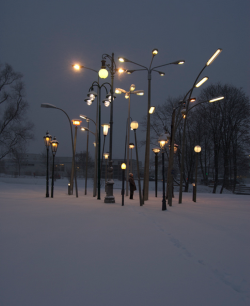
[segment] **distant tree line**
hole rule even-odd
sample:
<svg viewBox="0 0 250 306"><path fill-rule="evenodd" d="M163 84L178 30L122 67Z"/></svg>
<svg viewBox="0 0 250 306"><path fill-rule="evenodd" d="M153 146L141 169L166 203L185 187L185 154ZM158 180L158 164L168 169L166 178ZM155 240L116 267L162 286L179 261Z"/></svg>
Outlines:
<svg viewBox="0 0 250 306"><path fill-rule="evenodd" d="M250 105L249 99L241 88L237 88L231 85L218 83L203 89L195 102L189 104L189 108L202 101L206 101L214 97L220 96L224 96L224 99L213 103L202 103L191 109L188 113L187 119L183 119L180 111L181 107L177 110L175 123L178 124L175 135L175 142L178 146L174 161L174 174L176 182L181 166L181 148L183 129L183 120L187 120L185 148L185 160L184 171L185 191L188 191L188 185L194 180L195 162L195 156L194 147L199 144L202 149L199 155L199 169L202 180L206 185L213 183L213 193L216 193L218 185L221 185L220 192L225 188L234 190L236 184L240 178L246 176L249 171L249 127ZM156 110L151 119L151 143L156 146L159 136L167 130L171 132L171 123L173 108L178 107L181 96L177 98L168 98L166 102ZM166 170L168 165L169 149L168 145L164 148L167 155ZM145 126L145 120L141 123Z"/></svg>

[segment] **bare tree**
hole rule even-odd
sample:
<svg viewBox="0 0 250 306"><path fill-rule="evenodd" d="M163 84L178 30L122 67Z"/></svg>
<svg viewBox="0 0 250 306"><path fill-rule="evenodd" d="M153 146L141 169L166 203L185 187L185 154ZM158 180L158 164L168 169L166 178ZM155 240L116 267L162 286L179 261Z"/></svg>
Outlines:
<svg viewBox="0 0 250 306"><path fill-rule="evenodd" d="M14 71L12 67L8 64L0 65L0 105L1 109L0 116L0 160L4 157L12 152L16 148L21 144L24 146L27 142L29 140L33 138L32 130L33 126L33 123L29 121L26 115L28 107L28 103L25 99L25 87L22 81L22 75Z"/></svg>

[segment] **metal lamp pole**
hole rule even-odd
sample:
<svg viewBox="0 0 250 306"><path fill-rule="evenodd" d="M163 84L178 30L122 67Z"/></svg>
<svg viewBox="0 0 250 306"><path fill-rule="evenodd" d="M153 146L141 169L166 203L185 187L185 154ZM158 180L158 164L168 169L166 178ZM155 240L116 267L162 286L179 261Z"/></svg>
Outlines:
<svg viewBox="0 0 250 306"><path fill-rule="evenodd" d="M67 116L70 125L71 137L72 147L73 157L72 164L71 175L70 186L71 194L73 194L73 178L75 178L75 185L76 193L76 197L78 197L77 181L76 176L76 171L74 171L75 165L75 154L74 150L73 137L72 126L71 121L68 115L64 110L53 105L48 103L43 103L42 102L41 107L46 108L52 108L60 110Z"/></svg>
<svg viewBox="0 0 250 306"><path fill-rule="evenodd" d="M158 54L158 50L153 48L152 53L152 57L151 62L149 68L129 60L125 58L121 57L119 59L120 62L129 62L141 67L143 69L127 70L126 71L129 75L135 71L139 71L146 70L148 74L148 98L147 117L147 121L146 142L145 157L144 172L143 191L144 195L144 197L143 195L144 201L148 200L149 182L149 170L150 148L150 115L149 111L151 106L151 75L153 70L157 72L162 76L166 75L164 74L166 73L156 70L156 68L157 68L173 64L184 64L185 61L183 60L173 62L151 68L154 57Z"/></svg>
<svg viewBox="0 0 250 306"><path fill-rule="evenodd" d="M125 90L120 88L116 88L115 92L118 94L123 93L125 93L125 98L128 99L129 99L128 108L127 128L127 154L126 152L127 158L127 165L128 165L126 173L126 196L128 196L128 189L129 171L129 148L130 128L129 121L130 123L130 108L131 94L133 94L140 95L140 96L144 95L144 91L142 90L135 90L135 86L133 83L130 87L130 90L128 91Z"/></svg>
<svg viewBox="0 0 250 306"><path fill-rule="evenodd" d="M166 135L161 135L158 140L159 143L162 150L162 174L163 188L162 205L162 211L168 210L167 209L166 203L165 190L165 177L164 160L164 147L168 141L169 136L171 136L168 134L164 134Z"/></svg>
<svg viewBox="0 0 250 306"><path fill-rule="evenodd" d="M137 169L138 184L139 190L139 197L140 205L141 207L144 203L144 202L141 192L140 174L139 165L138 152L137 145L136 130L137 130L139 126L138 122L134 121L132 121L130 125L132 129L133 131L134 129L135 143L136 153Z"/></svg>
<svg viewBox="0 0 250 306"><path fill-rule="evenodd" d="M196 161L195 176L195 183L194 187L196 189L194 189L195 191L193 195L193 201L196 202L197 186L197 177L198 161L198 153L202 152L201 151L201 147L198 145L196 146L195 146L194 150L196 153Z"/></svg>
<svg viewBox="0 0 250 306"><path fill-rule="evenodd" d="M43 137L45 144L47 152L47 161L46 178L46 197L49 197L49 148L51 144L51 141L52 137L47 130L46 134L47 135Z"/></svg>
<svg viewBox="0 0 250 306"><path fill-rule="evenodd" d="M124 178L125 176L126 164L124 163L121 164L122 174L122 206L124 206Z"/></svg>
<svg viewBox="0 0 250 306"><path fill-rule="evenodd" d="M113 105L114 95L113 91L114 85L114 76L116 72L116 65L114 59L114 53L112 53L112 56L105 54L102 55L102 66L100 70L99 71L99 77L104 79L107 78L108 74L108 70L110 70L109 71L111 75L111 89L110 91L111 95L111 99L110 120L110 132L109 153L109 170L108 168L109 175L107 183L106 196L104 200L105 203L115 203L115 198L113 194L113 187L114 183L113 178L112 155L112 149L113 127ZM106 59L109 59L111 64L106 64ZM109 69L107 70L106 67Z"/></svg>
<svg viewBox="0 0 250 306"><path fill-rule="evenodd" d="M93 197L97 196L96 195L97 185L97 147L95 147L95 169L94 178L93 193ZM93 71L97 73L98 74L98 71L91 68L89 68L85 66L77 64L73 65L71 66L73 66L75 70L85 69ZM96 122L98 122L98 109L99 101L100 97L98 95L97 100L96 118ZM98 135L98 127L96 123L95 122L96 128L96 138L99 136ZM99 84L99 75L98 75L98 79L97 83ZM96 140L96 144L97 143L97 139Z"/></svg>
<svg viewBox="0 0 250 306"><path fill-rule="evenodd" d="M132 174L132 151L135 146L134 143L129 143L129 147L131 150L130 164L130 171Z"/></svg>
<svg viewBox="0 0 250 306"><path fill-rule="evenodd" d="M54 164L55 154L56 154L59 143L56 139L56 137L54 137L54 138L51 142L51 146L53 157L52 175L52 179L51 192L51 198L53 198L54 188Z"/></svg>
<svg viewBox="0 0 250 306"><path fill-rule="evenodd" d="M157 185L158 181L157 183L158 175L158 154L161 150L158 148L153 148L152 150L155 154L155 197L157 197Z"/></svg>

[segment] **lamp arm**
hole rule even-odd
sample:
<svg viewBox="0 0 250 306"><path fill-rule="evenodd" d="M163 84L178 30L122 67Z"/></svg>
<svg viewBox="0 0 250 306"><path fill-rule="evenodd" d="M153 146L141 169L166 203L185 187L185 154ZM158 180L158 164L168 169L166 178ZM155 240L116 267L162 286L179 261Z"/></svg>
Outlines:
<svg viewBox="0 0 250 306"><path fill-rule="evenodd" d="M129 62L141 67L145 68L143 69L141 70L148 70L148 68L135 62L128 60L125 62Z"/></svg>
<svg viewBox="0 0 250 306"><path fill-rule="evenodd" d="M81 66L81 68L84 68L95 72L98 73L98 71L91 68L85 67L86 66Z"/></svg>
<svg viewBox="0 0 250 306"><path fill-rule="evenodd" d="M170 63L169 63L157 66L151 69L151 71L155 70L155 68L157 68L169 65L174 64L177 62L172 62Z"/></svg>

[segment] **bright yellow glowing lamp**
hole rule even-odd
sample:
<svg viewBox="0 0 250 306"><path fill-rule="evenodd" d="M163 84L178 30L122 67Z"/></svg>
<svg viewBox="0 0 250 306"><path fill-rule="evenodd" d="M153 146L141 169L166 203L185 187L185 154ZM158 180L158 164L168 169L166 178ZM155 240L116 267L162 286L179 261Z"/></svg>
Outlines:
<svg viewBox="0 0 250 306"><path fill-rule="evenodd" d="M78 126L80 125L82 121L77 119L73 119L72 121L73 125Z"/></svg>

